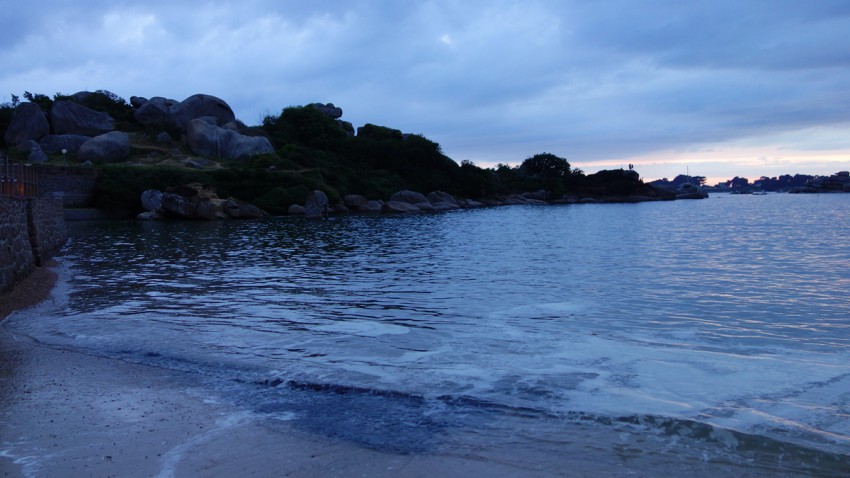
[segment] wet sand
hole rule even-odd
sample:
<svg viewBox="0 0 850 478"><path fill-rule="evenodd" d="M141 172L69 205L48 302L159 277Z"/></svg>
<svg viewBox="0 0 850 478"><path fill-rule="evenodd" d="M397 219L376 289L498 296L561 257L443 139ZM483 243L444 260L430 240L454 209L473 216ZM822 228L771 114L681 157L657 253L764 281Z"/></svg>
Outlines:
<svg viewBox="0 0 850 478"><path fill-rule="evenodd" d="M15 336L0 323L0 477L232 477L331 477L335 476L418 477L467 477L620 476L786 476L738 466L650 454L624 446L611 446L619 437L598 436L599 430L578 426L542 447L524 437L521 429L506 441L494 442L476 430L457 430L450 444L427 454L404 454L380 451L306 432L281 421L244 409L215 397L191 374L44 346L25 336ZM57 274L49 269L41 269L10 293L1 296L4 314L54 298L49 293Z"/></svg>
<svg viewBox="0 0 850 478"><path fill-rule="evenodd" d="M224 403L208 395L190 374L44 346L27 337L14 335L0 324L0 477L90 477L299 476L546 476L552 473L483 459L479 456L411 455L381 452L303 432L278 422L269 428L266 417ZM58 274L49 268L41 268L2 297L2 317L49 299Z"/></svg>
<svg viewBox="0 0 850 478"><path fill-rule="evenodd" d="M60 477L156 477L393 476L421 477L430 476L489 476L493 477L552 476L552 470L534 469L541 464L520 465L500 462L505 456L486 459L479 455L409 455L381 452L306 433L279 423L269 428L263 416L218 402L192 383L193 378L177 372L41 346L0 330L0 355L5 364L0 392L0 476Z"/></svg>

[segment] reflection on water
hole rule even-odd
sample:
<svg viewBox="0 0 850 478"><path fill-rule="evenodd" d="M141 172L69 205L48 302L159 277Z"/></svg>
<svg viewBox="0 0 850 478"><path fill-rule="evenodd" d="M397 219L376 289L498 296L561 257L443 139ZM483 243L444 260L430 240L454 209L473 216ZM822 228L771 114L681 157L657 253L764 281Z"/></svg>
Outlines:
<svg viewBox="0 0 850 478"><path fill-rule="evenodd" d="M255 375L249 382L308 384L398 393L430 404L463 399L536 410L540 413L672 417L800 442L830 450L850 446L848 407L850 383L850 216L847 195L797 196L775 195L763 197L716 196L708 200L634 204L502 208L405 217L347 217L315 222L281 218L255 222L177 223L124 222L71 224L73 238L63 261L71 276L66 309L33 323L13 323L44 340L174 366ZM266 397L266 409L294 408L293 402Z"/></svg>

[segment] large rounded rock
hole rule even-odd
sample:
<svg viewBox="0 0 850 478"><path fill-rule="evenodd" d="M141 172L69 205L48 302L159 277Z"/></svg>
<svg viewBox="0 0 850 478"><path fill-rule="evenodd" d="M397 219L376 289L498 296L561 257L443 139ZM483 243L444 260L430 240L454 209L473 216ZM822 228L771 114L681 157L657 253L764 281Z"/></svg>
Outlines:
<svg viewBox="0 0 850 478"><path fill-rule="evenodd" d="M457 201L451 194L441 191L433 191L427 195L427 199L433 204L443 203L447 203L455 206L459 206Z"/></svg>
<svg viewBox="0 0 850 478"><path fill-rule="evenodd" d="M344 114L341 108L337 107L332 103L323 104L319 103L312 103L308 105L308 106L319 111L327 116L333 119L338 119Z"/></svg>
<svg viewBox="0 0 850 478"><path fill-rule="evenodd" d="M394 193L390 199L390 200L396 202L401 202L416 205L414 204L429 203L429 200L422 194L417 192L405 190Z"/></svg>
<svg viewBox="0 0 850 478"><path fill-rule="evenodd" d="M48 135L42 138L39 143L43 151L48 154L61 154L63 150L71 154L76 154L82 145L92 138L88 136L70 134L68 135Z"/></svg>
<svg viewBox="0 0 850 478"><path fill-rule="evenodd" d="M314 190L306 197L304 216L307 218L316 219L321 218L326 216L330 210L328 198L324 192L319 190Z"/></svg>
<svg viewBox="0 0 850 478"><path fill-rule="evenodd" d="M234 131L230 131L226 138L226 140L223 144L220 156L226 159L241 160L249 158L261 154L270 154L275 152L274 148L268 138L261 136L248 136L240 134Z"/></svg>
<svg viewBox="0 0 850 478"><path fill-rule="evenodd" d="M245 136L235 131L210 124L207 117L191 120L187 130L187 139L190 147L195 154L207 157L217 157L236 160L248 158L255 155L274 153L274 148L266 137L258 136Z"/></svg>
<svg viewBox="0 0 850 478"><path fill-rule="evenodd" d="M158 190L152 189L144 191L141 195L141 204L144 211L156 211L161 209L162 205L163 193Z"/></svg>
<svg viewBox="0 0 850 478"><path fill-rule="evenodd" d="M383 201L369 200L356 209L361 213L372 214L376 214L381 212L383 205Z"/></svg>
<svg viewBox="0 0 850 478"><path fill-rule="evenodd" d="M107 113L99 112L78 104L72 101L61 100L54 103L50 113L50 120L54 134L72 134L90 136L96 136L115 130L114 120Z"/></svg>
<svg viewBox="0 0 850 478"><path fill-rule="evenodd" d="M382 207L381 211L385 213L395 214L402 213L419 213L423 210L413 204L407 202L403 202L390 200L384 203Z"/></svg>
<svg viewBox="0 0 850 478"><path fill-rule="evenodd" d="M191 120L207 116L215 117L217 120L217 125L223 125L235 121L235 114L228 104L224 101L214 96L202 94L196 94L184 100L173 110L171 119L173 126L177 127L180 131L186 131Z"/></svg>
<svg viewBox="0 0 850 478"><path fill-rule="evenodd" d="M33 140L37 141L50 133L50 127L46 116L38 105L34 103L26 102L18 105L15 109L12 116L11 121L4 135L4 139L7 146L16 146L20 143L27 141Z"/></svg>
<svg viewBox="0 0 850 478"><path fill-rule="evenodd" d="M139 105L134 113L134 119L141 124L148 125L166 126L171 124L171 119L180 104L179 101L162 97L154 97ZM134 97L136 100L134 104L142 102L140 98Z"/></svg>
<svg viewBox="0 0 850 478"><path fill-rule="evenodd" d="M346 206L351 209L357 210L369 200L364 196L355 194L351 194L343 197L343 201Z"/></svg>
<svg viewBox="0 0 850 478"><path fill-rule="evenodd" d="M93 163L110 163L122 161L129 157L130 150L129 135L126 133L116 131L97 136L88 141L81 146L77 154L77 159L82 162L90 161Z"/></svg>
<svg viewBox="0 0 850 478"><path fill-rule="evenodd" d="M147 98L143 97L135 96L131 96L130 99L130 103L133 107L138 109L139 108L149 101Z"/></svg>
<svg viewBox="0 0 850 478"><path fill-rule="evenodd" d="M223 202L222 207L223 211L227 216L238 219L259 218L268 216L268 213L267 213L255 205L231 198L229 198Z"/></svg>

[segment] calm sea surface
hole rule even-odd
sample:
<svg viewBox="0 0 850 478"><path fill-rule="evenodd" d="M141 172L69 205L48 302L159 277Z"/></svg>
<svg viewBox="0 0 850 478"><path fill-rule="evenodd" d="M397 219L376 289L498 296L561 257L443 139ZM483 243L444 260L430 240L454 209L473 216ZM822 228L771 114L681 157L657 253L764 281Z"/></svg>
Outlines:
<svg viewBox="0 0 850 478"><path fill-rule="evenodd" d="M300 427L374 448L420 453L477 443L514 446L544 454L576 449L577 430L595 442L591 450L619 449L636 459L651 457L649 467L680 459L719 460L770 471L850 474L850 195L773 195L763 196L716 195L703 201L530 207L519 206L402 217L345 217L316 222L281 217L257 222L188 223L110 222L69 224L72 237L61 259L64 280L57 305L13 316L3 325L47 343L197 373L213 393Z"/></svg>

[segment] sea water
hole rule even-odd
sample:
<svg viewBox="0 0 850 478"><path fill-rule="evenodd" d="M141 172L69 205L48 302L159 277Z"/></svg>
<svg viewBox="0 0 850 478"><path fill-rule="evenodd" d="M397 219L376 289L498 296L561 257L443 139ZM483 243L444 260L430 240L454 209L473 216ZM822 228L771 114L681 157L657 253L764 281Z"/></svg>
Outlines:
<svg viewBox="0 0 850 478"><path fill-rule="evenodd" d="M647 468L684 460L727 463L767 473L850 474L850 195L774 195L716 195L702 201L505 207L408 216L349 216L319 221L279 218L245 222L101 222L69 224L71 238L62 255L62 299L36 316L16 314L3 325L47 344L195 373L219 396L307 430L373 448L405 453L437 453L461 449L488 459L486 450L524 450L522 457L553 456L567 452L598 454L600 460L644 461Z"/></svg>

